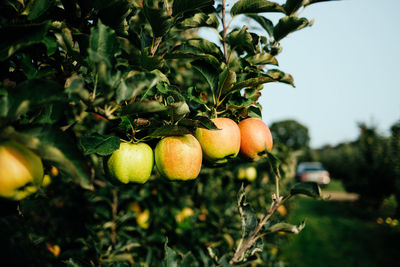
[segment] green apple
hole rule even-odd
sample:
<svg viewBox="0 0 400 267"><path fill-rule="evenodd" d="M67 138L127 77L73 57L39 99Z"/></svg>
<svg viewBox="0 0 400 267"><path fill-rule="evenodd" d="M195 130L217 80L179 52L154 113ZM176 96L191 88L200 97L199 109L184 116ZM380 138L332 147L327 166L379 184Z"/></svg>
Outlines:
<svg viewBox="0 0 400 267"><path fill-rule="evenodd" d="M202 160L202 152L200 144L193 135L188 134L181 136L172 136L166 137L159 141L155 149L155 161L157 168L162 175L171 180L189 180L197 178L201 168Z"/></svg>
<svg viewBox="0 0 400 267"><path fill-rule="evenodd" d="M197 128L195 135L201 145L204 157L208 161L217 164L223 163L227 162L229 158L233 158L237 156L239 152L240 148L240 131L238 125L232 120L228 118L216 118L212 120L219 130L210 130L202 128Z"/></svg>
<svg viewBox="0 0 400 267"><path fill-rule="evenodd" d="M144 143L136 143L136 144L121 142L119 150L114 151L107 161L107 168L108 172L111 177L120 181L126 184L130 182L141 183L145 183L149 178L153 169L154 161L153 151L150 146Z"/></svg>
<svg viewBox="0 0 400 267"><path fill-rule="evenodd" d="M44 174L42 161L39 156L24 146L14 141L9 141L4 143L0 144L0 196L6 198L13 200L20 200L37 191L41 186Z"/></svg>

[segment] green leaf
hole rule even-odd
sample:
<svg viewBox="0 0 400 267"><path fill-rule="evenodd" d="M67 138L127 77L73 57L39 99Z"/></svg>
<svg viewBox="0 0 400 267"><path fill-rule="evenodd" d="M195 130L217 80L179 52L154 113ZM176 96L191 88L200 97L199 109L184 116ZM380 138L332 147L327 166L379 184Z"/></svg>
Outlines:
<svg viewBox="0 0 400 267"><path fill-rule="evenodd" d="M31 79L21 83L9 93L7 103L8 108L6 114L7 112L7 117L15 118L26 113L31 110L46 105L50 103L59 102L63 102L67 100L63 92L63 88L57 83L53 81L49 80L35 79Z"/></svg>
<svg viewBox="0 0 400 267"><path fill-rule="evenodd" d="M184 29L196 28L203 27L207 27L218 28L219 24L218 18L213 14L199 13L198 13L191 17L184 20L180 23L180 27Z"/></svg>
<svg viewBox="0 0 400 267"><path fill-rule="evenodd" d="M304 0L286 0L286 2L283 6L287 15L291 15L297 11L303 4Z"/></svg>
<svg viewBox="0 0 400 267"><path fill-rule="evenodd" d="M278 65L278 61L277 61L276 57L275 57L269 53L257 53L259 54L254 54L256 55L246 57L245 60L252 65L264 65L269 64L274 65Z"/></svg>
<svg viewBox="0 0 400 267"><path fill-rule="evenodd" d="M311 23L305 18L300 18L293 16L288 16L281 18L275 27L274 30L273 34L275 41L279 41L291 33L311 25L313 23Z"/></svg>
<svg viewBox="0 0 400 267"><path fill-rule="evenodd" d="M218 58L222 57L224 55L223 54L219 46L218 46L214 43L204 39L191 39L186 42L190 45L198 49L204 53L213 55Z"/></svg>
<svg viewBox="0 0 400 267"><path fill-rule="evenodd" d="M131 11L131 4L126 0L114 0L112 1L107 1L109 2L106 7L104 5L100 7L99 13L99 17L103 23L117 30L117 32L122 32L124 29L124 21Z"/></svg>
<svg viewBox="0 0 400 267"><path fill-rule="evenodd" d="M34 0L32 4L32 5L29 6L30 8L28 12L28 14L27 19L31 21L36 19L40 17L42 15L51 7L57 2L53 0Z"/></svg>
<svg viewBox="0 0 400 267"><path fill-rule="evenodd" d="M290 84L294 87L292 75L288 74L285 74L285 73L278 70L269 70L267 74L263 74L264 76L247 79L243 81L237 83L225 94L231 94L235 92L239 91L244 88L251 87L255 87L262 84L272 82L280 82Z"/></svg>
<svg viewBox="0 0 400 267"><path fill-rule="evenodd" d="M254 54L255 50L253 44L253 39L251 35L247 30L247 26L243 26L241 29L237 29L230 32L227 36L227 43L230 45L231 49L235 49L239 54L242 54L244 50L245 51L249 54Z"/></svg>
<svg viewBox="0 0 400 267"><path fill-rule="evenodd" d="M122 108L121 115L121 116L138 114L162 112L167 110L167 107L163 105L157 101L146 101L142 102L136 102L128 105Z"/></svg>
<svg viewBox="0 0 400 267"><path fill-rule="evenodd" d="M273 32L274 28L272 21L260 15L251 14L247 14L247 17L251 18L260 24L261 27L266 30L269 36L271 37L273 36Z"/></svg>
<svg viewBox="0 0 400 267"><path fill-rule="evenodd" d="M84 162L87 162L78 149L76 143L64 132L47 124L46 126L36 127L18 131L11 127L6 128L0 135L1 136L7 139L13 139L29 148L39 155L43 160L51 162L56 167L70 176L70 178L79 183L83 188L91 190L93 187L91 183L87 167Z"/></svg>
<svg viewBox="0 0 400 267"><path fill-rule="evenodd" d="M228 68L224 68L226 69L219 75L218 88L218 93L217 95L225 94L227 92L232 88L234 83L236 83L236 74L235 72L228 69Z"/></svg>
<svg viewBox="0 0 400 267"><path fill-rule="evenodd" d="M162 263L162 266L165 267L178 267L179 259L180 259L178 254L172 249L167 245L168 240L167 240L164 246L165 257Z"/></svg>
<svg viewBox="0 0 400 267"><path fill-rule="evenodd" d="M209 63L204 60L199 60L193 61L191 64L195 70L197 70L205 79L209 85L211 90L213 94L215 94L217 83L219 78L217 70Z"/></svg>
<svg viewBox="0 0 400 267"><path fill-rule="evenodd" d="M271 169L277 177L280 177L279 171L279 167L281 163L281 160L274 155L268 151L267 147L266 146L265 151L267 156L268 164L269 164Z"/></svg>
<svg viewBox="0 0 400 267"><path fill-rule="evenodd" d="M277 232L284 232L296 234L300 233L300 231L305 227L305 223L304 221L298 226L282 222L280 223L275 224L267 228L265 231L268 232L272 233Z"/></svg>
<svg viewBox="0 0 400 267"><path fill-rule="evenodd" d="M122 81L121 82L116 91L116 99L118 103L120 103L126 100L129 100L134 98L142 92L145 88L150 89L156 85L161 79L153 73L145 72L141 72L136 74L135 74L127 79Z"/></svg>
<svg viewBox="0 0 400 267"><path fill-rule="evenodd" d="M180 266L183 267L198 267L199 265L199 263L192 253L190 251L184 255L182 261L180 262Z"/></svg>
<svg viewBox="0 0 400 267"><path fill-rule="evenodd" d="M156 129L148 135L148 136L156 138L156 137L159 138L167 136L176 136L188 134L191 134L191 131L187 128L182 126L172 125L165 125Z"/></svg>
<svg viewBox="0 0 400 267"><path fill-rule="evenodd" d="M189 1L185 0L175 0L173 1L172 12L173 16L181 15L182 14L186 12L206 7L211 6L214 4L214 0L193 0Z"/></svg>
<svg viewBox="0 0 400 267"><path fill-rule="evenodd" d="M90 135L86 135L80 138L79 143L79 144L82 149L84 154L86 155L96 153L102 156L104 156L112 154L115 150L119 149L120 144L120 140L118 137L114 136L96 134L92 134Z"/></svg>
<svg viewBox="0 0 400 267"><path fill-rule="evenodd" d="M109 27L105 25L99 20L98 25L92 28L89 40L89 58L91 62L95 63L104 62L108 68L112 68L115 61L115 57L121 54L120 44L117 39L117 35L116 35L114 30Z"/></svg>
<svg viewBox="0 0 400 267"><path fill-rule="evenodd" d="M153 33L154 38L159 37L163 37L170 29L173 26L172 19L167 13L165 10L151 7L146 4L145 3L143 8L144 14L151 26Z"/></svg>
<svg viewBox="0 0 400 267"><path fill-rule="evenodd" d="M210 130L216 130L218 129L216 125L207 117L203 116L197 116L191 119L186 118L179 121L179 125L186 126L186 127L203 128Z"/></svg>
<svg viewBox="0 0 400 267"><path fill-rule="evenodd" d="M295 87L294 82L292 75L285 73L277 69L271 69L267 71L267 75L274 79L276 81L283 83L289 84L294 87Z"/></svg>
<svg viewBox="0 0 400 267"><path fill-rule="evenodd" d="M18 25L14 25L0 28L0 36L6 37L8 38L2 38L2 41L0 43L0 61L4 61L13 54L20 49L34 44L41 43L45 37L49 28L50 23L48 21L38 24Z"/></svg>
<svg viewBox="0 0 400 267"><path fill-rule="evenodd" d="M313 182L302 182L294 185L294 186L291 190L290 194L293 195L301 194L315 198L317 198L321 197L321 191L317 183Z"/></svg>
<svg viewBox="0 0 400 267"><path fill-rule="evenodd" d="M231 10L231 15L234 16L241 14L251 13L272 12L280 12L284 13L285 9L277 3L271 1L263 0L238 0L233 6Z"/></svg>

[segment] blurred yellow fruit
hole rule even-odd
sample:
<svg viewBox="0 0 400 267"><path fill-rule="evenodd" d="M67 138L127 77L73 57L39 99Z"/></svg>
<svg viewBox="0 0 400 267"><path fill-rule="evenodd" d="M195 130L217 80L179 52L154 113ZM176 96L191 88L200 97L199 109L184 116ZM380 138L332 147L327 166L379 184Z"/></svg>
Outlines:
<svg viewBox="0 0 400 267"><path fill-rule="evenodd" d="M46 174L47 175L44 175L42 183L42 187L46 187L51 184L52 181L50 175Z"/></svg>
<svg viewBox="0 0 400 267"><path fill-rule="evenodd" d="M377 217L377 222L378 224L382 224L383 223L383 219L379 217L378 219Z"/></svg>
<svg viewBox="0 0 400 267"><path fill-rule="evenodd" d="M387 217L385 221L387 224L391 224L392 222L392 218L391 217Z"/></svg>
<svg viewBox="0 0 400 267"><path fill-rule="evenodd" d="M135 201L134 201L128 204L128 211L130 211L136 213L140 213L141 211L141 209L139 203Z"/></svg>
<svg viewBox="0 0 400 267"><path fill-rule="evenodd" d="M60 246L56 245L52 245L49 243L47 243L46 246L49 251L56 257L58 257L61 251Z"/></svg>
<svg viewBox="0 0 400 267"><path fill-rule="evenodd" d="M59 172L57 168L55 166L51 166L50 170L50 174L54 177L58 176Z"/></svg>
<svg viewBox="0 0 400 267"><path fill-rule="evenodd" d="M194 212L191 208L187 207L184 208L179 212L178 213L175 217L176 221L179 223L183 221L187 218L193 216Z"/></svg>
<svg viewBox="0 0 400 267"><path fill-rule="evenodd" d="M393 219L391 225L392 227L393 225L393 227L398 225L399 223L400 222L396 219Z"/></svg>
<svg viewBox="0 0 400 267"><path fill-rule="evenodd" d="M14 141L9 141L4 143L0 144L0 197L7 198L13 200L20 200L37 191L41 187L43 176L43 166L40 157L24 146Z"/></svg>
<svg viewBox="0 0 400 267"><path fill-rule="evenodd" d="M282 205L277 208L278 213L282 216L286 216L287 214L287 210L284 205Z"/></svg>
<svg viewBox="0 0 400 267"><path fill-rule="evenodd" d="M150 213L148 209L146 209L138 215L136 219L139 226L144 229L148 229L149 227L149 221Z"/></svg>

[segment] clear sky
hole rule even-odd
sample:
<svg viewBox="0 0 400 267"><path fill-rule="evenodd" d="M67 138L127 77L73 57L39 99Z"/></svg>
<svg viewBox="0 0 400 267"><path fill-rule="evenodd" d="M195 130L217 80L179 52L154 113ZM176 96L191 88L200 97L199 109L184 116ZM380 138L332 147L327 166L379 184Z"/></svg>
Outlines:
<svg viewBox="0 0 400 267"><path fill-rule="evenodd" d="M294 33L282 40L283 51L278 57L280 69L293 75L297 88L275 83L265 85L260 102L263 107L263 119L267 124L284 119L295 119L309 128L312 148L327 144L336 145L341 142L354 140L358 135L357 122L363 122L376 125L381 133L387 134L391 125L400 119L400 86L398 80L400 76L400 0L345 0L339 1L317 3L306 8L300 15L309 19L316 19L313 26ZM277 15L264 14L275 22ZM240 25L242 19L238 20L236 25Z"/></svg>

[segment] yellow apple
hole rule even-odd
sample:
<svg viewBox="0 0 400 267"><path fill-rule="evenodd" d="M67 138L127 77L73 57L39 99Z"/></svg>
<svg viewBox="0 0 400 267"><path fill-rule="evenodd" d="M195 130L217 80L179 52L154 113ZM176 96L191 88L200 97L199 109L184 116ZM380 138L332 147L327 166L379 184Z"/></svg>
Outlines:
<svg viewBox="0 0 400 267"><path fill-rule="evenodd" d="M6 198L13 200L20 200L37 191L41 186L44 174L42 161L39 156L24 146L14 141L9 141L4 143L0 144L0 196Z"/></svg>
<svg viewBox="0 0 400 267"><path fill-rule="evenodd" d="M204 157L208 161L216 164L223 163L227 162L229 158L233 158L237 156L239 152L240 148L240 131L238 125L232 120L228 118L216 118L212 120L219 130L210 130L202 128L197 128L195 135L199 141L201 145Z"/></svg>

